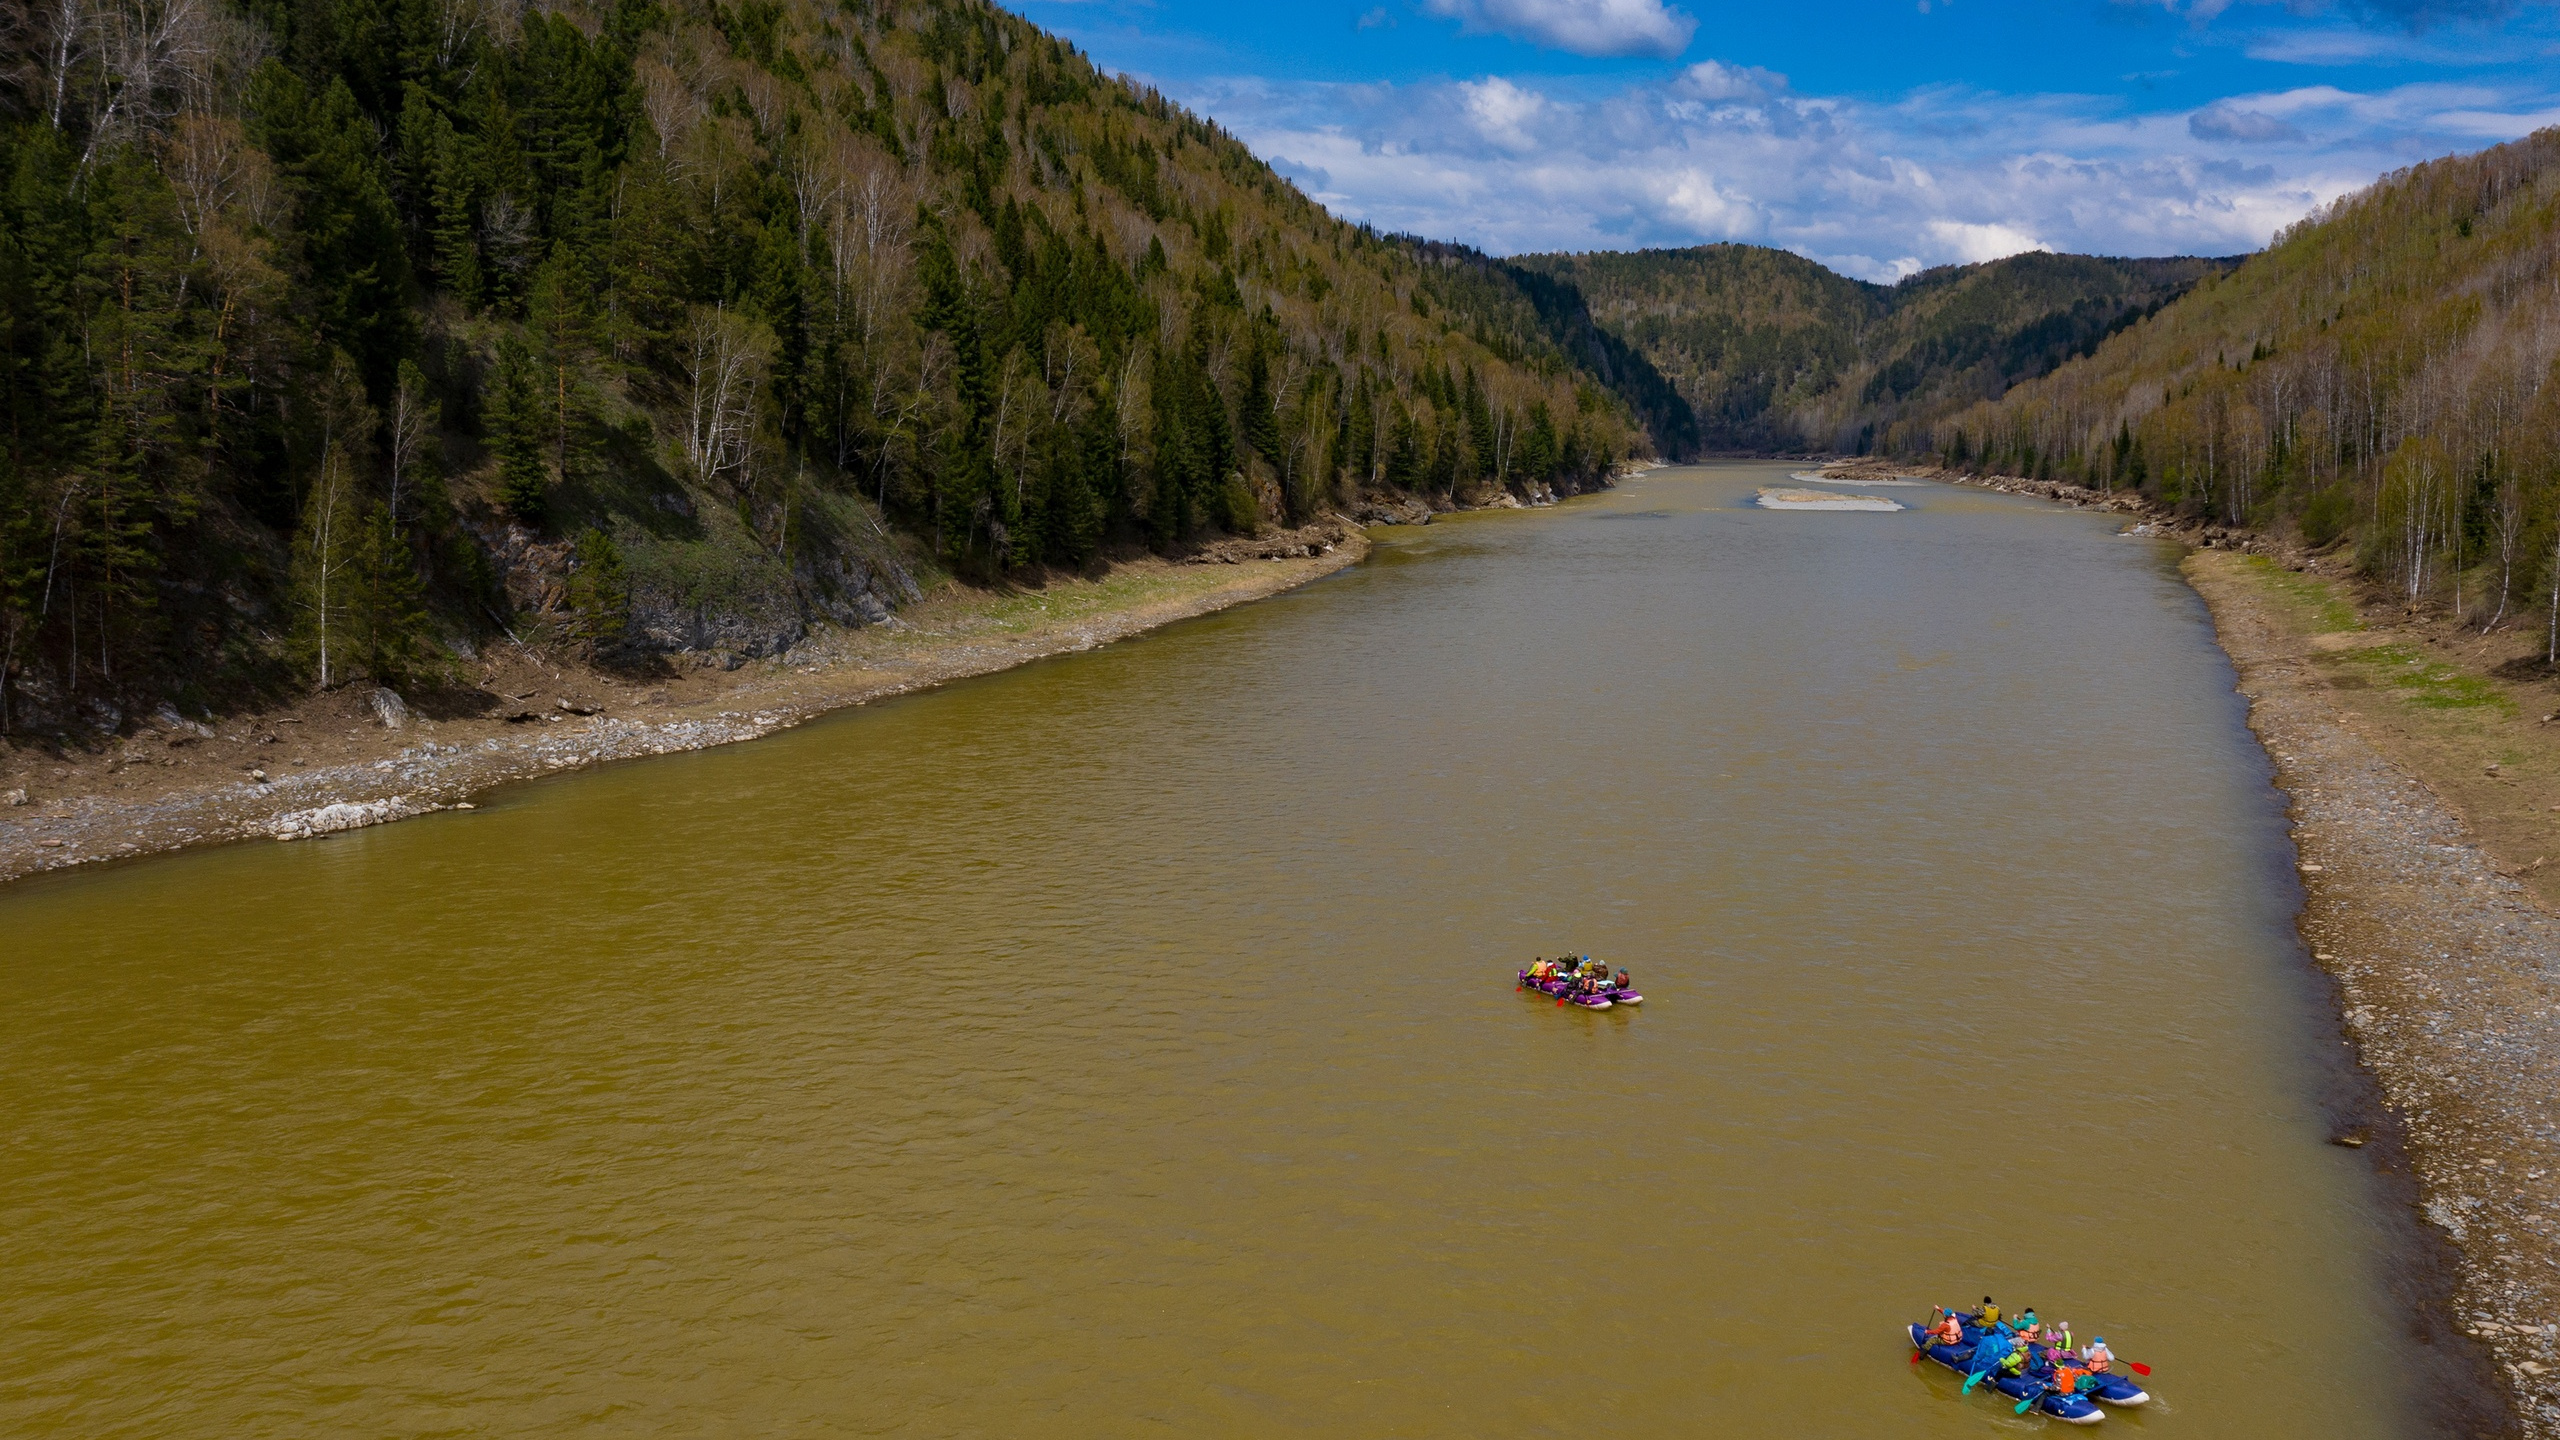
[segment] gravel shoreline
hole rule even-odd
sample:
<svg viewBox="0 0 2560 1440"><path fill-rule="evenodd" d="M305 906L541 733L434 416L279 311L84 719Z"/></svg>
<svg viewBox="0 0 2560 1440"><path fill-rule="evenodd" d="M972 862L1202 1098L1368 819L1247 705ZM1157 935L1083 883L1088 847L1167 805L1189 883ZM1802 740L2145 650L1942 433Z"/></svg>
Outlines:
<svg viewBox="0 0 2560 1440"><path fill-rule="evenodd" d="M2290 797L2305 904L2296 924L2315 961L2335 981L2342 1027L2389 1108L2394 1150L2404 1150L2422 1217L2459 1252L2444 1316L2479 1348L2513 1409L2508 1416L2473 1415L2459 1433L2560 1437L2560 1201L2560 1137L2550 1110L2560 1071L2560 923L2473 841L2463 817L2424 781L2388 758L2333 701L2328 681L2311 662L2312 647L2280 621L2246 574L2198 555L2185 570L2207 602L2281 789ZM2413 1316L2413 1340L2460 1349L2462 1341Z"/></svg>
<svg viewBox="0 0 2560 1440"><path fill-rule="evenodd" d="M2367 639L2307 623L2251 555L2304 563L2255 533L2162 513L2135 495L2011 477L1972 477L1865 461L1829 467L1843 476L1908 473L2127 516L2127 532L2175 539L2189 547L2181 572L2205 601L2279 788L2289 799L2303 900L2296 929L2328 985L2361 1082L2347 1087L2338 1141L2369 1154L2388 1194L2410 1207L2409 1243L2391 1272L2431 1424L2445 1434L2560 1440L2560 1128L2552 1113L2560 1085L2560 917L2518 876L2536 877L2543 862L2501 864L2444 788L2455 781L2444 747L2411 740L2345 703L2343 686L2368 684L2325 663Z"/></svg>
<svg viewBox="0 0 2560 1440"><path fill-rule="evenodd" d="M106 793L96 777L81 777L64 793L0 810L0 883L49 871L245 839L299 840L469 805L473 796L504 783L609 763L752 740L838 709L1118 641L1151 629L1285 591L1357 563L1370 549L1365 534L1347 523L1294 547L1257 546L1265 554L1204 554L1185 566L1152 561L1121 569L1157 584L1126 604L1009 629L964 605L942 615L927 607L914 621L813 637L781 664L766 664L715 678L710 696L647 715L632 705L545 707L542 724L413 721L398 731L363 725L332 741L340 762L265 778L258 730L274 731L276 717L229 717L213 725L176 721L162 743L231 760L218 777L173 776L138 798ZM149 747L130 743L105 770L113 776L128 753ZM594 690L592 677L555 688Z"/></svg>

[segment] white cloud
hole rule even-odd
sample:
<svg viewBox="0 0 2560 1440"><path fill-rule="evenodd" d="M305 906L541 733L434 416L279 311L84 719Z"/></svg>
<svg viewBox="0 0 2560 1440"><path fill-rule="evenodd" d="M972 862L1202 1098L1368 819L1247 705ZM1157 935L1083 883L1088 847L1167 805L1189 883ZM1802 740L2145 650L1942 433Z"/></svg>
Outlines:
<svg viewBox="0 0 2560 1440"><path fill-rule="evenodd" d="M1759 67L1733 66L1712 59L1687 67L1674 84L1674 90L1711 102L1757 100L1787 89L1786 77Z"/></svg>
<svg viewBox="0 0 2560 1440"><path fill-rule="evenodd" d="M2004 224L1931 220L1926 227L1928 234L1939 243L1938 249L1962 263L1981 263L2027 252L2048 251L2054 248L2029 234Z"/></svg>
<svg viewBox="0 0 2560 1440"><path fill-rule="evenodd" d="M1545 97L1497 76L1475 83L1460 83L1456 88L1465 98L1465 105L1479 135L1510 150L1526 150L1536 143L1525 127L1534 122L1547 107Z"/></svg>
<svg viewBox="0 0 2560 1440"><path fill-rule="evenodd" d="M2301 142L2307 138L2296 126L2261 111L2242 108L2226 99L2203 107L2190 115L2187 122L2189 133L2199 140L2243 143Z"/></svg>
<svg viewBox="0 0 2560 1440"><path fill-rule="evenodd" d="M2205 108L2138 112L2106 97L1993 95L1939 87L1886 103L1794 93L1784 77L1710 61L1637 85L1495 76L1452 84L1336 86L1251 80L1190 95L1338 213L1379 227L1465 241L1497 253L1683 245L1730 239L1783 246L1864 278L1891 281L1924 267L2039 249L2120 254L2229 254L2256 248L2286 224L2392 168L2514 135L2556 118L2552 94L2516 95L2480 85L2414 85L2360 93L2325 85L2230 98Z"/></svg>
<svg viewBox="0 0 2560 1440"><path fill-rule="evenodd" d="M1656 55L1670 58L1685 50L1698 25L1695 19L1656 0L1424 0L1429 13L1459 20L1468 31L1495 33L1586 56Z"/></svg>
<svg viewBox="0 0 2560 1440"><path fill-rule="evenodd" d="M1749 201L1722 191L1707 172L1692 170L1676 178L1662 198L1666 210L1692 224L1700 232L1732 240L1753 237L1765 228L1765 219Z"/></svg>

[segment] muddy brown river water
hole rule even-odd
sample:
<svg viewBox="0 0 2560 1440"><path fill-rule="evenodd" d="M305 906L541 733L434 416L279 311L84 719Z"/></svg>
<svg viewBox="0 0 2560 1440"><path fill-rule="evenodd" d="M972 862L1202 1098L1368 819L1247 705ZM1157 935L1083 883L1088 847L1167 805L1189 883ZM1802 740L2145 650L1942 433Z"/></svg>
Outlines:
<svg viewBox="0 0 2560 1440"><path fill-rule="evenodd" d="M856 711L757 743L504 790L484 807L306 844L254 844L19 883L0 908L0 1433L97 1436L724 1435L1961 1436L2044 1428L1905 1360L1898 1322L1988 1289L2153 1365L2160 1404L2099 1431L2336 1440L2424 1433L2428 1382L2399 1356L2403 1217L2360 1155L2326 1145L2341 1044L2294 940L2283 815L2201 608L2158 548L2097 516L1943 487L1894 491L1902 514L1764 512L1745 503L1788 466L1662 471L1555 512L1478 514L1392 533L1369 564L1301 591L1108 648ZM1512 969L1570 946L1629 966L1649 1000L1639 1013L1563 1011L1513 993Z"/></svg>

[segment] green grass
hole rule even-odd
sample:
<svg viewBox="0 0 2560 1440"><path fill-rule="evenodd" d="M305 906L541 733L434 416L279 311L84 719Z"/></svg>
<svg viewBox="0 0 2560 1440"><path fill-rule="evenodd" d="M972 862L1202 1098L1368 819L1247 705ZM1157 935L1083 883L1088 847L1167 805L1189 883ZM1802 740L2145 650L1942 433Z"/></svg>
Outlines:
<svg viewBox="0 0 2560 1440"><path fill-rule="evenodd" d="M953 634L1022 634L1050 624L1101 617L1154 602L1212 591L1233 579L1237 573L1232 567L1202 566L1116 568L1097 580L1062 579L1040 590L1027 587L985 592L962 599L952 608L922 616L918 631L896 633L914 645L935 644Z"/></svg>
<svg viewBox="0 0 2560 1440"><path fill-rule="evenodd" d="M2515 702L2484 677L2468 674L2450 665L2428 659L2407 645L2391 644L2342 653L2335 663L2368 669L2373 683L2400 691L2407 701L2422 708L2449 710L2490 707L2512 716L2518 711Z"/></svg>
<svg viewBox="0 0 2560 1440"><path fill-rule="evenodd" d="M2359 630L2364 627L2356 612L2330 582L2283 568L2262 556L2245 556L2239 561L2245 572L2266 589L2281 597L2315 633Z"/></svg>

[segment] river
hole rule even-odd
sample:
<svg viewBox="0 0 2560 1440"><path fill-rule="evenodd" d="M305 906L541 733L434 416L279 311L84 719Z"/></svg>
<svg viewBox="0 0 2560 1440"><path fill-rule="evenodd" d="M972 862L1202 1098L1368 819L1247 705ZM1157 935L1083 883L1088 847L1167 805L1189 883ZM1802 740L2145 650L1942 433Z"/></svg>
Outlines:
<svg viewBox="0 0 2560 1440"><path fill-rule="evenodd" d="M1746 501L1785 466L1665 470L1547 513L1479 512L1386 536L1368 564L1299 591L1111 647L845 713L770 740L513 787L480 808L304 844L252 844L27 881L0 892L0 1432L97 1435L1978 1435L2026 1422L1907 1358L1897 1323L1989 1290L2154 1366L2160 1404L2102 1429L2328 1440L2418 1432L2426 1388L2395 1351L2401 1217L2360 1155L2327 1145L2341 1042L2296 944L2283 814L2204 613L2161 547L2096 516L1941 486L1901 490L1902 514L1765 512ZM1513 993L1514 968L1569 947L1627 965L1649 999L1641 1011L1572 1012Z"/></svg>

